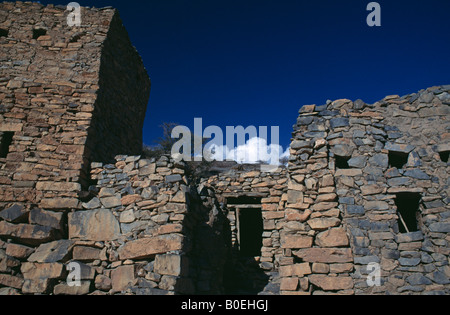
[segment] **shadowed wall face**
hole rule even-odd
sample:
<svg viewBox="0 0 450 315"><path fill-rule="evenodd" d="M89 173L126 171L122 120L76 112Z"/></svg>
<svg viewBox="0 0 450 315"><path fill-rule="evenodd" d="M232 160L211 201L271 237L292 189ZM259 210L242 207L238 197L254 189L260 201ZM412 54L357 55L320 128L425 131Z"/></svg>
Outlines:
<svg viewBox="0 0 450 315"><path fill-rule="evenodd" d="M0 129L1 137L0 172L0 204L19 202L30 202L40 205L52 203L55 208L66 209L77 204L78 188L67 183L79 184L86 189L90 182L89 165L92 161L112 161L117 154L141 154L142 144L142 130L150 89L150 81L141 59L130 40L117 11L111 8L99 9L81 8L82 25L78 27L68 27L66 7L44 6L38 3L0 3L0 56L2 67L0 78ZM58 202L54 202L54 198L63 198Z"/></svg>

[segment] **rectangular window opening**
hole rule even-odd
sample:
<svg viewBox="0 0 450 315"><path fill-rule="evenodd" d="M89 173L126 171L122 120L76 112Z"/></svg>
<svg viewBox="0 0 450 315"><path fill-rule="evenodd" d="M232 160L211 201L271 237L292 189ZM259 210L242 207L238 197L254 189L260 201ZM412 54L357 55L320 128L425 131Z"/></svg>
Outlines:
<svg viewBox="0 0 450 315"><path fill-rule="evenodd" d="M6 158L9 152L9 149L12 143L13 138L14 134L13 132L0 132L0 158Z"/></svg>
<svg viewBox="0 0 450 315"><path fill-rule="evenodd" d="M8 37L9 33L9 31L5 29L1 29L0 27L0 37Z"/></svg>
<svg viewBox="0 0 450 315"><path fill-rule="evenodd" d="M398 169L401 169L407 164L408 160L409 154L400 152L389 151L389 165L390 167L394 167Z"/></svg>
<svg viewBox="0 0 450 315"><path fill-rule="evenodd" d="M37 39L42 36L45 36L47 33L48 32L44 29L34 29L33 32L33 39Z"/></svg>
<svg viewBox="0 0 450 315"><path fill-rule="evenodd" d="M443 151L445 152L440 152L439 154L442 162L448 163L450 154L450 151Z"/></svg>
<svg viewBox="0 0 450 315"><path fill-rule="evenodd" d="M419 207L421 199L421 194L417 193L402 193L396 195L395 203L397 207L397 212L399 219L398 224L400 233L408 233L415 232L419 231L419 224L420 214Z"/></svg>
<svg viewBox="0 0 450 315"><path fill-rule="evenodd" d="M348 163L351 158L352 157L347 157L335 156L335 164L337 169L350 169L350 167Z"/></svg>

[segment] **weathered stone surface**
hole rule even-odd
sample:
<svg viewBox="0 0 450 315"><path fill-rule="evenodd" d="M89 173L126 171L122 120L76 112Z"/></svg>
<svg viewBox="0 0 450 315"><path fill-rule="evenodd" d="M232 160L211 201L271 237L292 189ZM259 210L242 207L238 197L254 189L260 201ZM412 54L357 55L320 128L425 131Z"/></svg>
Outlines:
<svg viewBox="0 0 450 315"><path fill-rule="evenodd" d="M312 275L308 277L308 278L311 283L320 288L327 291L348 290L353 288L353 281L351 277L333 277L321 275Z"/></svg>
<svg viewBox="0 0 450 315"><path fill-rule="evenodd" d="M307 262L318 263L342 263L353 262L353 257L351 249L345 248L347 249L337 249L333 248L328 249L316 248L311 248L309 249L302 249L293 253L296 256L302 259Z"/></svg>
<svg viewBox="0 0 450 315"><path fill-rule="evenodd" d="M296 277L294 278L284 278L281 280L280 289L280 290L285 291L296 291L298 287L299 283L299 279Z"/></svg>
<svg viewBox="0 0 450 315"><path fill-rule="evenodd" d="M25 279L22 288L22 293L27 294L49 294L50 288L50 284L52 280L48 278L43 278L38 280L30 279Z"/></svg>
<svg viewBox="0 0 450 315"><path fill-rule="evenodd" d="M130 210L122 212L120 215L120 220L119 218L120 223L131 223L135 221L136 219L133 208L132 210L131 208Z"/></svg>
<svg viewBox="0 0 450 315"><path fill-rule="evenodd" d="M434 223L429 226L429 228L431 232L444 233L450 233L450 222L440 222L438 223Z"/></svg>
<svg viewBox="0 0 450 315"><path fill-rule="evenodd" d="M184 273L187 273L189 268L187 257L183 257L178 255L157 255L155 261L154 269L156 273L163 275L176 276L180 276Z"/></svg>
<svg viewBox="0 0 450 315"><path fill-rule="evenodd" d="M432 283L432 281L421 274L415 274L410 276L405 280L411 285L431 285Z"/></svg>
<svg viewBox="0 0 450 315"><path fill-rule="evenodd" d="M89 210L96 209L100 208L102 204L101 203L100 199L96 197L95 197L88 202L82 204L82 207Z"/></svg>
<svg viewBox="0 0 450 315"><path fill-rule="evenodd" d="M313 147L313 143L310 142L312 141L300 141L296 140L291 143L291 148L296 150L304 148L311 148Z"/></svg>
<svg viewBox="0 0 450 315"><path fill-rule="evenodd" d="M323 194L318 196L316 200L317 203L326 202L332 202L336 200L337 196L335 193L332 193L328 194Z"/></svg>
<svg viewBox="0 0 450 315"><path fill-rule="evenodd" d="M349 126L349 119L347 118L334 118L336 119L331 119L330 122L331 128L336 129L334 128L345 127Z"/></svg>
<svg viewBox="0 0 450 315"><path fill-rule="evenodd" d="M24 218L26 220L27 215L28 217L29 210L24 207L25 206L19 205L15 205L11 207L0 212L0 218L6 221L13 223L19 223L24 222Z"/></svg>
<svg viewBox="0 0 450 315"><path fill-rule="evenodd" d="M69 286L68 284L64 283L56 285L53 291L54 295L64 295L68 296L72 295L75 296L86 295L90 293L91 283L90 281L81 281L79 286Z"/></svg>
<svg viewBox="0 0 450 315"><path fill-rule="evenodd" d="M36 185L36 189L39 191L55 191L74 192L81 191L81 186L79 183L61 182L38 182Z"/></svg>
<svg viewBox="0 0 450 315"><path fill-rule="evenodd" d="M22 288L24 281L24 280L25 279L14 276L4 274L0 274L0 286L8 287L18 289L20 290Z"/></svg>
<svg viewBox="0 0 450 315"><path fill-rule="evenodd" d="M121 202L123 206L127 206L132 204L134 203L142 200L142 197L140 195L134 194L136 195L128 195L121 198Z"/></svg>
<svg viewBox="0 0 450 315"><path fill-rule="evenodd" d="M48 263L65 262L68 258L70 254L71 249L73 248L74 242L69 240L61 240L41 245L28 259L29 262Z"/></svg>
<svg viewBox="0 0 450 315"><path fill-rule="evenodd" d="M17 240L22 243L26 245L37 245L48 242L53 240L53 229L49 227L38 226L25 224L21 224L15 225L2 221L0 224L0 236L5 237L10 237Z"/></svg>
<svg viewBox="0 0 450 315"><path fill-rule="evenodd" d="M315 242L318 246L323 248L338 247L348 246L349 244L349 240L347 234L343 228L334 228L324 232L323 232L317 235L316 238Z"/></svg>
<svg viewBox="0 0 450 315"><path fill-rule="evenodd" d="M42 209L53 210L72 209L76 209L79 207L80 203L78 199L74 198L53 198L51 199L43 199L39 205Z"/></svg>
<svg viewBox="0 0 450 315"><path fill-rule="evenodd" d="M412 242L421 241L424 239L424 236L422 232L420 231L416 232L409 233L403 234L397 234L395 238L397 243L408 243Z"/></svg>
<svg viewBox="0 0 450 315"><path fill-rule="evenodd" d="M54 212L42 210L38 208L36 208L30 211L29 222L32 224L50 227L56 230L62 230L63 226L63 213L58 212Z"/></svg>
<svg viewBox="0 0 450 315"><path fill-rule="evenodd" d="M303 199L304 195L303 192L295 190L289 190L288 193L288 203L290 204L294 204L303 203Z"/></svg>
<svg viewBox="0 0 450 315"><path fill-rule="evenodd" d="M117 239L121 234L119 223L110 210L104 209L98 209L100 210L88 211L81 211L69 214L69 239L77 239L95 241L109 241Z"/></svg>
<svg viewBox="0 0 450 315"><path fill-rule="evenodd" d="M93 261L101 259L102 254L102 250L96 248L85 246L75 246L73 249L73 253L72 255L73 259L78 261L87 262Z"/></svg>
<svg viewBox="0 0 450 315"><path fill-rule="evenodd" d="M359 156L357 157L351 158L348 162L349 167L354 168L363 168L365 167L367 162L367 158L363 156Z"/></svg>
<svg viewBox="0 0 450 315"><path fill-rule="evenodd" d="M284 235L281 242L282 248L295 249L309 248L312 247L313 242L313 238L309 236L297 235L291 235L287 234L289 235Z"/></svg>
<svg viewBox="0 0 450 315"><path fill-rule="evenodd" d="M128 266L123 266L119 267L111 272L112 291L119 292L126 290L129 286L134 284L135 280L135 269L134 265L130 265Z"/></svg>
<svg viewBox="0 0 450 315"><path fill-rule="evenodd" d="M21 271L26 281L27 280L32 280L36 281L46 279L57 279L61 278L65 269L63 264L59 263L32 263L28 262L21 265ZM32 292L35 293L41 293L39 292Z"/></svg>
<svg viewBox="0 0 450 315"><path fill-rule="evenodd" d="M175 174L177 175L172 175L166 176L165 181L167 183L171 183L180 182L182 179L181 175Z"/></svg>
<svg viewBox="0 0 450 315"><path fill-rule="evenodd" d="M158 254L163 254L167 252L178 250L182 250L183 238L181 235L175 234L171 234L167 235L164 235L151 238L145 238L133 241L127 243L118 250L119 255L121 260L132 259L137 260L152 257Z"/></svg>
<svg viewBox="0 0 450 315"><path fill-rule="evenodd" d="M336 227L340 224L341 220L337 218L315 218L317 219L312 219L307 222L310 227L315 230L320 231L326 230L332 227Z"/></svg>
<svg viewBox="0 0 450 315"><path fill-rule="evenodd" d="M340 144L336 145L331 148L331 152L333 152L336 156L343 157L351 157L355 148L354 146L347 145L343 144Z"/></svg>
<svg viewBox="0 0 450 315"><path fill-rule="evenodd" d="M19 259L24 260L28 258L35 250L34 248L29 247L21 245L11 243L7 245L6 251L6 255Z"/></svg>
<svg viewBox="0 0 450 315"><path fill-rule="evenodd" d="M109 292L108 291L112 289L112 283L111 279L103 275L98 275L95 279L95 288L98 290L105 291Z"/></svg>
<svg viewBox="0 0 450 315"><path fill-rule="evenodd" d="M302 277L306 275L310 275L312 273L310 264L308 263L304 263L300 264L296 264L284 266L280 266L280 276L283 277L291 277L293 276Z"/></svg>
<svg viewBox="0 0 450 315"><path fill-rule="evenodd" d="M114 196L108 197L100 198L100 200L102 204L105 208L110 209L122 206L122 202L120 196L116 195L118 196Z"/></svg>
<svg viewBox="0 0 450 315"><path fill-rule="evenodd" d="M405 153L409 154L411 152L415 149L415 146L403 144L397 144L389 142L385 144L385 149L389 151Z"/></svg>
<svg viewBox="0 0 450 315"><path fill-rule="evenodd" d="M11 257L6 254L6 252L0 249L0 272L6 272L8 273L12 271L12 267L13 268L20 266L20 262L18 260Z"/></svg>

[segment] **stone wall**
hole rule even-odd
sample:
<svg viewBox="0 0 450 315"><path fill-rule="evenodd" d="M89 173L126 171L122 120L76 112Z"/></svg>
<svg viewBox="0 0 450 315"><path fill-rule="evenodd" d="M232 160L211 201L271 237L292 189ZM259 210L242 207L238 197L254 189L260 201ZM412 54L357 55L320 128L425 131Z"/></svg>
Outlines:
<svg viewBox="0 0 450 315"><path fill-rule="evenodd" d="M297 199L294 214L303 216L295 221L306 222L294 249L305 243L305 248L290 253L285 251L286 256L301 264L296 267L302 272L283 279L282 287L289 290L284 293L307 294L335 293L354 294L448 294L450 281L449 256L450 201L449 194L449 166L447 156L450 140L449 106L450 102L449 86L439 86L401 97L390 96L372 105L366 104L362 101L338 100L323 106L303 106L296 125L291 150L289 175L299 186L288 192ZM368 287L369 263L378 263L381 269L381 286ZM417 206L407 204L407 209L401 209L405 200L416 200ZM406 230L407 220L413 223L412 231Z"/></svg>
<svg viewBox="0 0 450 315"><path fill-rule="evenodd" d="M231 170L223 174L213 176L207 179L203 179L202 183L213 189L227 216L231 232L231 243L233 250L231 258L228 262L229 273L225 277L229 279L235 279L233 283L228 284L228 293L237 294L280 294L278 269L282 259L282 242L286 241L282 231L285 226L285 206L288 199L287 190L287 171L283 168L271 173L262 172L258 165L255 170L247 171ZM245 211L253 212L261 210L261 214L262 226L261 231L254 231L252 226L242 226L242 230L248 229L253 233L262 233L261 254L253 257L241 253L241 245L239 241L239 234L244 232L239 230L239 214Z"/></svg>
<svg viewBox="0 0 450 315"><path fill-rule="evenodd" d="M91 175L97 185L90 187L90 194L80 201L81 209L69 212L66 226L60 213L52 213L35 208L31 210L18 206L1 211L0 236L7 241L0 244L2 266L0 278L0 285L8 287L15 293L30 294L117 294L162 295L204 293L222 294L223 269L230 247L226 240L229 235L226 218L222 215L213 193L204 186L197 192L197 187L188 185L183 163L178 164L165 155L157 160L146 160L136 156L117 156L115 164L92 163ZM26 226L9 224L17 221L39 224L39 239L25 240L24 231L16 232L15 227L21 228ZM81 266L81 286L68 287L66 267L72 262ZM55 228L47 235L44 227L51 224ZM21 234L19 240L14 237L15 233ZM12 222L13 215L20 217ZM56 231L61 233L54 237Z"/></svg>
<svg viewBox="0 0 450 315"><path fill-rule="evenodd" d="M68 13L64 7L45 6L29 2L2 2L0 6L0 29L6 30L0 38L1 71L0 76L0 132L13 138L7 147L8 154L0 157L0 204L4 206L13 203L32 203L47 209L68 209L77 207L77 196L82 187L88 187L90 162L111 160L118 152L122 154L139 154L142 147L142 129L149 93L150 83L140 58L130 42L117 11L113 9L94 9L82 8L82 27L69 27L66 20ZM127 63L121 62L126 57Z"/></svg>
<svg viewBox="0 0 450 315"><path fill-rule="evenodd" d="M390 96L372 105L362 101L338 100L322 106L303 106L294 129L288 167L272 173L235 169L205 178L191 180L189 168L167 156L152 161L136 156L142 145L142 126L150 84L141 60L131 43L116 10L82 8L83 26L74 29L67 26L65 8L26 2L0 3L0 210L0 294L169 294L273 294L296 295L343 294L450 294L450 198L449 194L450 114L450 86L439 86L401 97ZM71 268L81 268L81 284L72 288L67 284ZM246 253L243 236L252 231L253 248ZM379 266L380 282L372 286L368 279L374 280ZM255 221L242 223L246 216Z"/></svg>

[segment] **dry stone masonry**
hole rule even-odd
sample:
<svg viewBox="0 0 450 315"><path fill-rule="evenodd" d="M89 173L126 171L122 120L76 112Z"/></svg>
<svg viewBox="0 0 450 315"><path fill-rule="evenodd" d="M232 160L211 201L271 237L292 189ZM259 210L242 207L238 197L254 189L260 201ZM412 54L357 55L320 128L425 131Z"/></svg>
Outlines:
<svg viewBox="0 0 450 315"><path fill-rule="evenodd" d="M389 96L372 105L362 101L338 100L321 106L311 105L302 107L293 131L289 164L275 172L265 173L257 166L232 167L201 178L193 176L190 166L166 156L151 160L141 157L143 124L150 88L150 81L139 56L130 41L117 11L111 8L97 9L82 8L83 24L80 28L67 27L65 7L49 6L28 2L3 2L0 8L0 294L110 295L239 294L283 295L360 294L450 294L450 189L449 168L450 140L450 86L437 86L405 96ZM79 269L79 286L69 286L74 265Z"/></svg>

